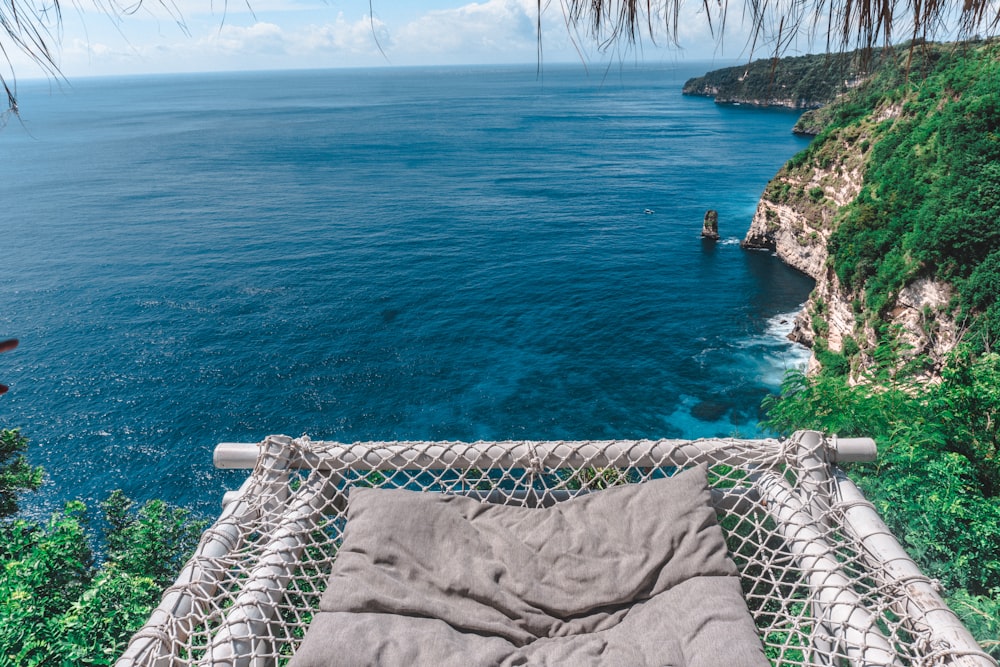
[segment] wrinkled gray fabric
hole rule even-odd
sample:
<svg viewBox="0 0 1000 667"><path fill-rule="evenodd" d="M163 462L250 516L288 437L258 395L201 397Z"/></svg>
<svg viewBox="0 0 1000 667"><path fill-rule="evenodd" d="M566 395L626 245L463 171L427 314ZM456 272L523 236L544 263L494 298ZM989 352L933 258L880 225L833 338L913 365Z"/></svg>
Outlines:
<svg viewBox="0 0 1000 667"><path fill-rule="evenodd" d="M466 497L396 490L353 488L344 539L315 619L291 665L297 667L340 665L433 666L520 665L731 666L768 666L742 596L735 566L729 558L710 500L704 466L668 478L596 492L543 509L484 504Z"/></svg>

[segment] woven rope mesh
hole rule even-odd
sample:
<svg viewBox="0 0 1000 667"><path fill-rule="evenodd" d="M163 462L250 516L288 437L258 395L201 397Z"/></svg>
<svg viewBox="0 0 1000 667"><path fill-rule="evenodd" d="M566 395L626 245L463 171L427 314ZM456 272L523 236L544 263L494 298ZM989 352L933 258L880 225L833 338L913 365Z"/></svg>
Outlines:
<svg viewBox="0 0 1000 667"><path fill-rule="evenodd" d="M261 443L257 464L241 490L202 539L198 550L149 622L134 638L120 665L284 665L296 650L316 609L342 537L349 487L363 485L471 495L484 501L530 506L548 505L596 489L672 475L689 466L708 464L713 500L731 554L740 569L743 590L767 654L773 665L952 664L970 651L939 645L926 630L934 623L913 600L906 586L843 525L850 504L838 499L831 465L803 456L795 441L753 440L455 443L329 443L275 436ZM974 664L995 664L979 653Z"/></svg>

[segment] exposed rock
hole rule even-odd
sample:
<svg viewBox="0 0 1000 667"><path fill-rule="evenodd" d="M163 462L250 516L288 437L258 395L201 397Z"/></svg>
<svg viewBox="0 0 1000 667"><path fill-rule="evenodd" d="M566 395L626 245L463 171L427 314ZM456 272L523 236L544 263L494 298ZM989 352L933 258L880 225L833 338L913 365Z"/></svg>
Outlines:
<svg viewBox="0 0 1000 667"><path fill-rule="evenodd" d="M855 375L874 364L869 352L876 342L875 332L855 315L857 305L864 302L864 294L848 292L828 263L827 243L835 228L838 210L857 196L863 183L865 155L862 147L868 136L854 128L852 136L834 135L827 139L830 150L808 163L784 167L769 184L760 201L742 246L749 249L765 249L773 252L786 263L816 280L816 285L803 310L796 316L790 339L812 348L820 337L829 351L843 352L848 339L853 340L860 352ZM912 283L900 291L886 317L889 325L899 325L904 359L923 354L928 355L934 364L925 380L933 380L958 338L957 327L947 308L953 292L947 284L925 278ZM896 105L879 109L873 118L879 122L899 116L900 107ZM814 353L807 369L814 373L820 366Z"/></svg>
<svg viewBox="0 0 1000 667"><path fill-rule="evenodd" d="M864 58L859 58L860 52L842 54L822 54L758 60L748 64L712 71L703 76L688 80L683 87L683 94L712 97L717 104L743 105L759 107L784 107L794 109L815 109L829 103L839 94L857 85L865 75ZM872 55L877 59L878 53Z"/></svg>
<svg viewBox="0 0 1000 667"><path fill-rule="evenodd" d="M721 237L718 232L718 214L716 210L709 209L705 214L703 222L703 226L701 234L702 238L713 240L717 240Z"/></svg>
<svg viewBox="0 0 1000 667"><path fill-rule="evenodd" d="M895 305L890 314L890 323L900 326L900 341L904 346L903 356L908 358L919 355L927 355L934 364L920 380L936 380L945 363L946 358L956 345L959 338L958 325L950 312L949 305L953 296L953 289L947 283L929 278L921 278L904 287L896 298Z"/></svg>

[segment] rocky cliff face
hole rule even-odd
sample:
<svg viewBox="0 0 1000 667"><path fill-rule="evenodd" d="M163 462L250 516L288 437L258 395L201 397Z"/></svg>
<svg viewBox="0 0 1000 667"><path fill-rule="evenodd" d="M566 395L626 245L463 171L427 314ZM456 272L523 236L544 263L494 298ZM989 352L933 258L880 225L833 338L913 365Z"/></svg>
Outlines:
<svg viewBox="0 0 1000 667"><path fill-rule="evenodd" d="M721 69L687 81L683 88L683 94L711 97L719 104L728 104L764 107L784 107L803 110L819 108L833 100L837 95L854 86L861 80L866 69L860 66L861 60L857 52L837 55L812 55L783 58L779 61L764 59L740 66Z"/></svg>
<svg viewBox="0 0 1000 667"><path fill-rule="evenodd" d="M851 292L842 285L829 263L828 242L837 224L839 210L856 198L862 187L872 131L876 124L897 117L901 111L898 107L887 106L880 109L866 121L834 132L786 164L765 189L743 243L744 248L770 250L788 264L816 280L816 287L797 318L790 338L813 348L808 371L815 372L820 368L824 350L853 357L852 377L857 378L873 363L871 352L877 341L872 325L863 318L864 294ZM947 308L953 292L948 284L924 277L902 289L892 302L887 317L888 324L898 327L904 360L919 354L927 354L933 363L923 379L934 380L957 341L957 327Z"/></svg>

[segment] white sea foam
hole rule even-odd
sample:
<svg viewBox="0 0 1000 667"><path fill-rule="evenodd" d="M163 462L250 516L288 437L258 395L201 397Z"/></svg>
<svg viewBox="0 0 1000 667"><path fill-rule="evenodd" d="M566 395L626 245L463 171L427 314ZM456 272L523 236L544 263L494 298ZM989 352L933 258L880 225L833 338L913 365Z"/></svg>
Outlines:
<svg viewBox="0 0 1000 667"><path fill-rule="evenodd" d="M795 311L776 315L768 319L765 334L770 340L775 353L767 355L771 359L773 371L764 378L768 385L780 385L781 379L788 370L805 370L811 355L810 349L801 344L789 340L788 336L793 330L795 317L805 304L801 304Z"/></svg>
<svg viewBox="0 0 1000 667"><path fill-rule="evenodd" d="M794 320L805 304L802 304L793 311L786 313L781 313L773 316L767 320L766 334L774 338L789 342L787 338L794 328Z"/></svg>
<svg viewBox="0 0 1000 667"><path fill-rule="evenodd" d="M743 364L749 367L757 379L764 385L772 389L778 389L786 372L790 370L805 370L811 354L809 349L788 339L788 335L793 331L795 315L800 311L801 307L794 311L777 314L768 319L763 332L734 343Z"/></svg>

